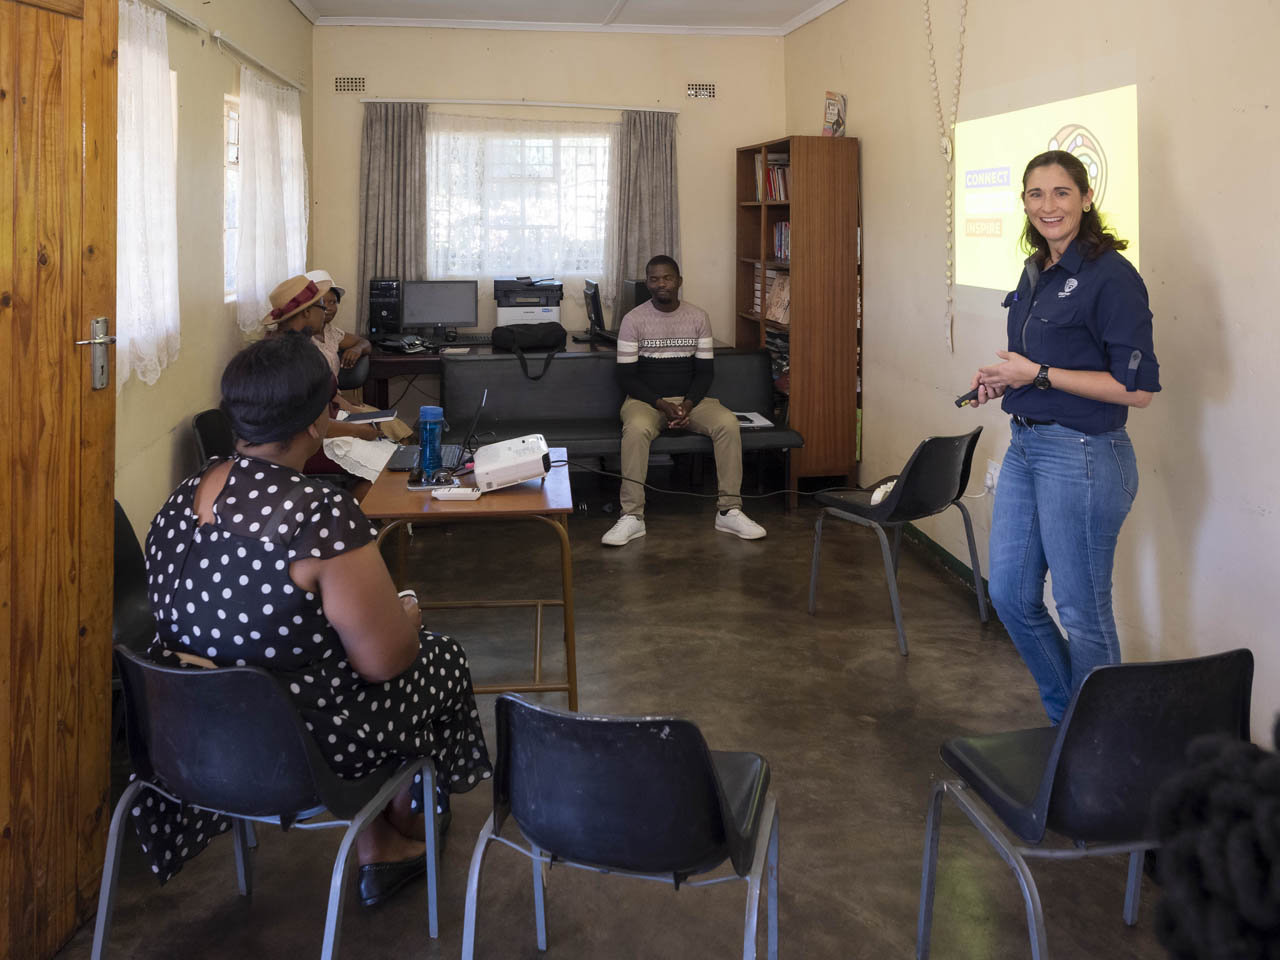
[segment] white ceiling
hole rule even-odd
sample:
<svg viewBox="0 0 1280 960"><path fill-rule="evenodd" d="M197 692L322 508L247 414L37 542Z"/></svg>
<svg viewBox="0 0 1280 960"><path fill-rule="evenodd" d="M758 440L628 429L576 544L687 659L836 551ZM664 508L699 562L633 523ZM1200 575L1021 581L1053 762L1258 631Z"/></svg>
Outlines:
<svg viewBox="0 0 1280 960"><path fill-rule="evenodd" d="M419 26L488 29L670 33L674 34L783 36L845 0L292 0L293 4L315 25Z"/></svg>

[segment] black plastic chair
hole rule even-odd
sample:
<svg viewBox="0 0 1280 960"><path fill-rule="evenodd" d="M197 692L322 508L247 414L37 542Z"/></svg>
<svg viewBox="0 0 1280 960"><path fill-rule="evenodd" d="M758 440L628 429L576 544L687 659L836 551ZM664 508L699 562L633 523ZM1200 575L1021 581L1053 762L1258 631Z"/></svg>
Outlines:
<svg viewBox="0 0 1280 960"><path fill-rule="evenodd" d="M233 456L235 452L235 437L228 418L220 408L212 408L197 414L193 417L192 423L198 457L201 468L215 458L225 458Z"/></svg>
<svg viewBox="0 0 1280 960"><path fill-rule="evenodd" d="M1025 903L1033 960L1048 960L1041 901L1026 858L1073 860L1091 856L1129 854L1129 865L1123 913L1127 925L1136 923L1144 853L1159 846L1149 816L1150 801L1160 783L1184 766L1186 749L1191 740L1210 733L1248 739L1253 653L1243 649L1206 657L1166 662L1107 665L1095 668L1076 692L1060 726L949 740L941 748L941 757L961 778L934 782L928 811L917 939L917 960L926 960L929 953L942 798L949 795L1016 873ZM1071 847L1041 847L1047 831L1071 840Z"/></svg>
<svg viewBox="0 0 1280 960"><path fill-rule="evenodd" d="M778 817L766 760L754 753L710 751L697 727L688 721L661 717L630 718L580 715L534 705L507 693L496 700L497 748L494 776L494 808L476 842L469 871L462 956L473 959L480 874L487 848L496 840L532 859L537 948L547 948L542 866L557 863L671 883L677 886L730 860L734 874L690 882L695 887L740 879L748 882L743 951L744 960L756 957L756 930L762 875L768 886L768 957L777 958ZM530 845L528 849L498 835L510 815Z"/></svg>
<svg viewBox="0 0 1280 960"><path fill-rule="evenodd" d="M900 651L904 657L908 654L897 585L898 557L903 524L938 514L954 505L963 515L981 622L988 622L988 610L971 518L961 498L968 483L973 455L982 427L966 435L928 438L917 447L899 475L887 476L863 489L846 492L817 493L814 500L823 507L815 524L808 606L810 616L816 613L816 594L824 516L830 515L874 529L880 542ZM893 487L879 504L872 504L871 497L877 487L894 480ZM891 547L884 530L885 526L893 529L893 542Z"/></svg>
<svg viewBox="0 0 1280 960"><path fill-rule="evenodd" d="M336 957L350 850L357 836L420 771L426 798L434 798L434 770L429 757L385 766L358 780L341 780L324 759L287 693L267 671L251 667L196 669L161 666L117 645L116 660L124 686L129 747L136 778L124 791L111 820L92 951L92 960L102 960L108 940L122 844L129 831L127 821L138 794L143 790L232 818L240 894L251 894L250 824L255 821L277 824L287 829L346 828L332 871L321 958ZM435 817L428 817L426 861L429 936L438 936ZM333 819L314 820L327 812Z"/></svg>
<svg viewBox="0 0 1280 960"><path fill-rule="evenodd" d="M155 628L147 594L147 579L144 555L130 522L118 499L115 503L113 569L113 610L112 639L114 645L121 645L135 652L143 652L154 637ZM124 712L121 680L113 669L112 688L112 742L122 734L124 725Z"/></svg>
<svg viewBox="0 0 1280 960"><path fill-rule="evenodd" d="M370 367L370 356L366 354L358 359L355 365L349 368L340 366L337 380L339 389L344 391L362 388L368 379Z"/></svg>

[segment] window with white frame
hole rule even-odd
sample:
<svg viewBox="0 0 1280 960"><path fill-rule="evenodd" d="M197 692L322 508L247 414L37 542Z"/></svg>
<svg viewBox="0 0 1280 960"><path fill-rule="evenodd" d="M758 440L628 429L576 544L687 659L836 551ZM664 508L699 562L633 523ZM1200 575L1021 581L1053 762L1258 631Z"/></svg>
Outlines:
<svg viewBox="0 0 1280 960"><path fill-rule="evenodd" d="M236 267L239 238L239 209L241 173L240 168L240 135L238 98L228 95L224 100L224 222L223 233L224 271L224 295L227 300L233 300L236 295Z"/></svg>
<svg viewBox="0 0 1280 960"><path fill-rule="evenodd" d="M514 275L607 277L612 251L613 209L616 204L616 123L586 123L480 118L432 112L428 117L427 275L432 278L509 276Z"/></svg>

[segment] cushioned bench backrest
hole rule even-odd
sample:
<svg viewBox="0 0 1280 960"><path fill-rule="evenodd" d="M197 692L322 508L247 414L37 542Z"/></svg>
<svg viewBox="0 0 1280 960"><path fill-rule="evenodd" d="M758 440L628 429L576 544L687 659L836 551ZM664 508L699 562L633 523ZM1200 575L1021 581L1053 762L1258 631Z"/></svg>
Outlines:
<svg viewBox="0 0 1280 960"><path fill-rule="evenodd" d="M442 356L441 391L446 417L466 416L473 412L485 389L489 390L484 417L500 421L557 420L607 418L616 419L624 396L616 378L616 356L612 353L558 353L544 377L534 382L524 375L515 355ZM733 411L757 411L771 418L773 401L768 355L762 351L716 353L716 375L709 393ZM531 371L542 370L543 356L534 356L527 359Z"/></svg>

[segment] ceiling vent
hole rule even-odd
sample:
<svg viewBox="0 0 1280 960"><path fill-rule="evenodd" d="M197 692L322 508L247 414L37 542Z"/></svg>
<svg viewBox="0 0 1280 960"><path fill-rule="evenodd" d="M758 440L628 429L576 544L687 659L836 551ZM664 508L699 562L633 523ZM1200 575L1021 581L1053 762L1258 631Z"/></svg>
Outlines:
<svg viewBox="0 0 1280 960"><path fill-rule="evenodd" d="M364 93L366 88L366 81L364 77L335 77L334 84L334 93Z"/></svg>
<svg viewBox="0 0 1280 960"><path fill-rule="evenodd" d="M714 99L716 95L714 83L687 83L687 97L693 99Z"/></svg>

